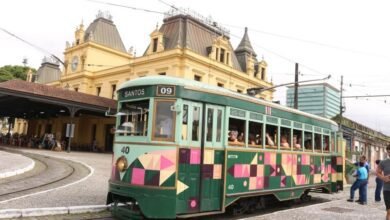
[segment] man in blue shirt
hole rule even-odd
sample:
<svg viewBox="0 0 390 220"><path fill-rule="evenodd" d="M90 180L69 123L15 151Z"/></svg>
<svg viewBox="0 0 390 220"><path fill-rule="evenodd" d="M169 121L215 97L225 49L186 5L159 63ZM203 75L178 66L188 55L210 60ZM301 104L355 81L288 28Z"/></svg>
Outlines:
<svg viewBox="0 0 390 220"><path fill-rule="evenodd" d="M364 163L364 167L367 169L368 176L367 177L367 184L363 185L359 188L359 199L355 201L359 203L365 202L360 198L362 198L362 194L364 191L367 196L368 185L369 175L370 168L369 164L365 155L361 155L360 159L359 157L359 162L356 162L355 165L358 169L359 167L359 163Z"/></svg>
<svg viewBox="0 0 390 220"><path fill-rule="evenodd" d="M367 181L368 175L367 169L364 162L359 162L359 167L356 174L355 175L357 178L355 182L353 184L350 190L350 199L349 199L346 201L353 202L354 200L354 194L357 189L362 189L363 186L367 185ZM367 191L363 190L361 191L360 204L365 205L367 204Z"/></svg>
<svg viewBox="0 0 390 220"><path fill-rule="evenodd" d="M390 146L389 144L386 148L386 149L388 156L388 157L380 162L377 168L376 173L379 178L384 181L383 190L383 196L385 203L387 212L386 217L387 220L390 220L390 157L389 159L390 153Z"/></svg>

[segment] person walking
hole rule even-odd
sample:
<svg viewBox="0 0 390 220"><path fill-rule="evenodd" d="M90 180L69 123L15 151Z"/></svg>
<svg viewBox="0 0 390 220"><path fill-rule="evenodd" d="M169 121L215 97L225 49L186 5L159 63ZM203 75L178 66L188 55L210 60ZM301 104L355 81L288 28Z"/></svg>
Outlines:
<svg viewBox="0 0 390 220"><path fill-rule="evenodd" d="M378 177L376 177L376 181L375 198L375 202L380 202L381 200L381 193L383 186L384 182ZM377 167L378 165L379 167L379 165L381 161L382 160L376 160L375 162Z"/></svg>
<svg viewBox="0 0 390 220"><path fill-rule="evenodd" d="M367 191L363 190L365 185L367 185L367 179L368 173L366 168L364 162L359 162L359 167L355 175L353 176L356 176L356 180L351 187L350 192L350 198L346 201L350 202L354 202L354 195L356 190L359 189L360 192L361 190L360 204L365 205L367 204Z"/></svg>
<svg viewBox="0 0 390 220"><path fill-rule="evenodd" d="M386 151L388 155L388 157L380 162L377 168L376 173L377 177L381 179L384 183L383 188L383 198L385 203L386 209L386 219L389 220L390 220L390 157L389 159L390 151L390 144L386 147Z"/></svg>

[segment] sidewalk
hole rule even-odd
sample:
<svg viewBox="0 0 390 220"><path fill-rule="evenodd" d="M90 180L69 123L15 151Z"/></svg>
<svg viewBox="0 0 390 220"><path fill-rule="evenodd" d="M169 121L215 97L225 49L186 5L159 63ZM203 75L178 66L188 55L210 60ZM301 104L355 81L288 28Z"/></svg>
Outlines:
<svg viewBox="0 0 390 220"><path fill-rule="evenodd" d="M0 179L24 173L34 168L35 163L34 160L24 156L7 152L0 150Z"/></svg>

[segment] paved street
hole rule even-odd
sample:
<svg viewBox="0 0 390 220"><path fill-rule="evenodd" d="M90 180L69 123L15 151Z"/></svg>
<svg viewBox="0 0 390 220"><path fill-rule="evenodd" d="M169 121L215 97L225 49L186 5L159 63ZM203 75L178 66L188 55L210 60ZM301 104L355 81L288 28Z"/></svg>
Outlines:
<svg viewBox="0 0 390 220"><path fill-rule="evenodd" d="M46 156L74 161L84 164L85 169L89 170L87 174L79 174L77 178L75 177L72 182L69 182L64 185L58 186L53 189L40 194L33 193L33 194L19 199L11 200L4 202L0 202L0 211L8 209L20 209L39 208L62 207L93 206L101 206L105 205L108 187L108 181L110 174L111 161L112 157L111 154L86 153L84 152L71 152L71 153L42 150L32 149L16 149L18 151L27 155L30 154L37 154L42 156ZM15 148L1 147L1 149L9 150L13 151Z"/></svg>

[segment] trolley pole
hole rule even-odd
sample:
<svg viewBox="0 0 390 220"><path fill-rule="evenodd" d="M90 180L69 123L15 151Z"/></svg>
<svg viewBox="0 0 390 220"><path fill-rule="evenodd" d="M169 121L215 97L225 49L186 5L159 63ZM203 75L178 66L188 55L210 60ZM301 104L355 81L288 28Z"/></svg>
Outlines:
<svg viewBox="0 0 390 220"><path fill-rule="evenodd" d="M298 109L298 74L299 76L298 65L300 64L296 63L295 64L295 75L294 90L294 109Z"/></svg>

